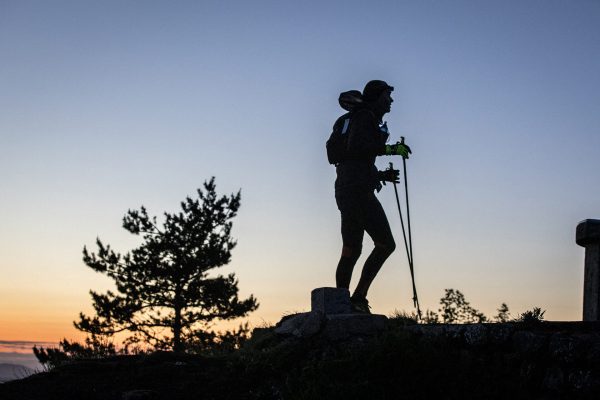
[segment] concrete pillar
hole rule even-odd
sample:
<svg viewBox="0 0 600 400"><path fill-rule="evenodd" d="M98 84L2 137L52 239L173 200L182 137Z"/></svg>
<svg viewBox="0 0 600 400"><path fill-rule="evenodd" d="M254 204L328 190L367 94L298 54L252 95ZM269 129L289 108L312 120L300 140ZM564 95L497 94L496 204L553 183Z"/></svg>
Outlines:
<svg viewBox="0 0 600 400"><path fill-rule="evenodd" d="M350 300L350 295L348 289L335 288L331 287L323 287L315 289L311 292L311 308L313 312L320 312L326 315L335 314L345 314L353 312Z"/></svg>
<svg viewBox="0 0 600 400"><path fill-rule="evenodd" d="M578 223L576 230L576 243L581 246L585 247L584 287L583 312L583 321L600 321L600 220L588 219Z"/></svg>

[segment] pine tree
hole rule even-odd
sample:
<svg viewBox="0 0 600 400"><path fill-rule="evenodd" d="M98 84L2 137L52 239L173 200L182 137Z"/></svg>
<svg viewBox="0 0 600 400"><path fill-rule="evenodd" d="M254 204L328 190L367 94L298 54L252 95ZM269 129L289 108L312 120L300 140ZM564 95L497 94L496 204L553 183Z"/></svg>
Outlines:
<svg viewBox="0 0 600 400"><path fill-rule="evenodd" d="M187 198L181 204L181 212L174 214L164 212L164 221L160 228L156 217L150 217L143 206L138 210L129 210L123 218L123 228L135 235L141 236L143 243L124 255L117 253L97 239L98 253L91 253L84 246L82 259L87 266L113 279L116 286L116 293L110 290L102 294L90 290L96 315L90 317L80 312L79 321L74 322L77 329L93 335L110 336L120 332L127 332L131 335L124 342L126 346L134 344L146 344L155 348L182 352L189 348L199 348L217 337L210 329L214 320L228 320L244 316L257 309L258 303L252 294L244 300L238 299L238 282L233 273L226 276L209 274L210 270L230 263L231 251L237 244L231 237L232 220L236 215L240 205L241 192L227 196L216 196L214 178L204 184L204 190L197 189L198 199Z"/></svg>

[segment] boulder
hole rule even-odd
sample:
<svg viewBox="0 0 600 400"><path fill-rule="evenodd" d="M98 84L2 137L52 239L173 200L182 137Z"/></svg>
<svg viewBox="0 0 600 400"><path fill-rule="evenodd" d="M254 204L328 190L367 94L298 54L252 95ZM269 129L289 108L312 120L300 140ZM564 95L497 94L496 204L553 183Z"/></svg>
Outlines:
<svg viewBox="0 0 600 400"><path fill-rule="evenodd" d="M300 328L304 322L310 315L309 311L304 313L300 313L286 316L284 316L281 320L276 326L274 330L276 334L281 335L289 335L300 336Z"/></svg>

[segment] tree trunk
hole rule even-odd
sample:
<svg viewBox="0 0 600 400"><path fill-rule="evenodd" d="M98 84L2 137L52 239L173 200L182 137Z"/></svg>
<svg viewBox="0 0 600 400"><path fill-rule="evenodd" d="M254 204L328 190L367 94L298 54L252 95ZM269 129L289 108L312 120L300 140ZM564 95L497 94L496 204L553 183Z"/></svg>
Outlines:
<svg viewBox="0 0 600 400"><path fill-rule="evenodd" d="M176 353L183 353L183 347L181 341L181 330L182 326L181 321L181 313L182 309L181 304L179 293L175 293L174 304L174 310L175 314L173 328L173 351Z"/></svg>

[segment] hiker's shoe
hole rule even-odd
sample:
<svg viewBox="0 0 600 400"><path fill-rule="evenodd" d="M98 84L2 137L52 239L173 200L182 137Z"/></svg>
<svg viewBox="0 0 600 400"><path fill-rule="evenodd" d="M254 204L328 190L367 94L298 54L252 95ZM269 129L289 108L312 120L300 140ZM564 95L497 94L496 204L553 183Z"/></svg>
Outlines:
<svg viewBox="0 0 600 400"><path fill-rule="evenodd" d="M351 299L352 309L354 313L367 314L371 314L370 309L370 307L367 299L365 298L356 297L352 296Z"/></svg>

